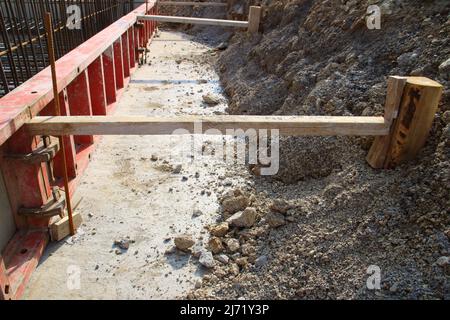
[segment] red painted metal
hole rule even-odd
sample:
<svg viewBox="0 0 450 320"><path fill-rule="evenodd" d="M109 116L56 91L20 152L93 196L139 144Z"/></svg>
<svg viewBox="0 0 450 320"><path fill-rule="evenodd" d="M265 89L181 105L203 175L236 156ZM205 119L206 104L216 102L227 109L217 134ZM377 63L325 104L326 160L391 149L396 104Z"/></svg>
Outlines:
<svg viewBox="0 0 450 320"><path fill-rule="evenodd" d="M3 260L5 267L0 267L0 286L9 280L10 288L9 297L15 299L20 298L27 282L37 264L48 241L47 230L50 219L26 218L16 214L19 207L40 207L50 199L52 186L46 163L31 165L2 156L11 153L29 153L36 149L40 141L40 137L30 137L21 126L35 115L53 115L53 94L50 68L47 68L10 93L0 99L0 164L16 224L19 230L4 250ZM140 46L146 47L155 29L146 24L146 28L137 29L133 27L137 20L136 17L145 13L145 3L126 16L120 19L60 59L56 62L57 86L60 91L60 99L63 115L75 115L106 114L111 113L129 81L130 75L136 65L136 61L139 57L137 50ZM70 136L65 138L67 146L66 153L70 178L69 191L73 194L84 170L88 165L91 153L95 150L95 142L101 138L89 136L77 137ZM61 153L52 161L56 178L62 177L62 168ZM156 14L155 1L149 1L149 13ZM61 186L61 178L54 183ZM3 291L0 299L6 297Z"/></svg>
<svg viewBox="0 0 450 320"><path fill-rule="evenodd" d="M75 156L76 156L75 149L75 144L73 136L64 136L65 141L66 145L66 161L68 172L69 178L75 178L77 174L77 166ZM55 178L59 178L62 179L64 172L62 154L58 153L53 160L53 165ZM70 115L70 112L68 102L68 98L65 90L58 95L60 99L61 115ZM45 116L49 116L54 115L55 109L53 99L52 102L40 112L40 115Z"/></svg>
<svg viewBox="0 0 450 320"><path fill-rule="evenodd" d="M115 66L113 48L111 45L102 55L103 61L105 85L106 96L107 104L110 105L116 102L116 87Z"/></svg>
<svg viewBox="0 0 450 320"><path fill-rule="evenodd" d="M115 42L113 46L114 50L115 73L116 77L116 89L118 90L124 88L124 71L123 64L122 59L123 61L122 46L122 40L121 38Z"/></svg>
<svg viewBox="0 0 450 320"><path fill-rule="evenodd" d="M123 64L124 78L126 78L130 76L130 74L129 49L128 32L125 32L122 36L122 62Z"/></svg>
<svg viewBox="0 0 450 320"><path fill-rule="evenodd" d="M100 55L88 68L89 86L89 90L91 99L92 107L92 111L93 115L107 115L107 107L105 87L105 83L102 58Z"/></svg>
<svg viewBox="0 0 450 320"><path fill-rule="evenodd" d="M2 144L27 121L38 113L53 99L50 68L46 68L28 81L5 96L0 99L0 145ZM69 53L58 60L56 64L58 79L58 88L63 89L78 76L79 72L84 70L110 46L125 32L136 23L138 15L144 14L146 5L142 5L129 14L114 23ZM151 1L148 6L153 7L155 2Z"/></svg>
<svg viewBox="0 0 450 320"><path fill-rule="evenodd" d="M67 92L70 111L70 114L75 116L80 115L93 115L92 106L90 95L89 91L90 89L87 71L85 70L80 73L78 77L67 86ZM82 144L92 144L94 141L93 136L75 136L75 143Z"/></svg>
<svg viewBox="0 0 450 320"><path fill-rule="evenodd" d="M39 261L48 242L49 238L47 230L22 230L17 232L13 238L9 243L3 255L4 261L6 268L6 273L8 277L10 285L10 294L12 299L19 299L22 295L25 289L26 284L29 280Z"/></svg>
<svg viewBox="0 0 450 320"><path fill-rule="evenodd" d="M136 47L135 44L135 40L134 35L135 37L134 27L133 27L128 30L128 46L129 56L130 68L132 69L135 67L136 63L135 51Z"/></svg>

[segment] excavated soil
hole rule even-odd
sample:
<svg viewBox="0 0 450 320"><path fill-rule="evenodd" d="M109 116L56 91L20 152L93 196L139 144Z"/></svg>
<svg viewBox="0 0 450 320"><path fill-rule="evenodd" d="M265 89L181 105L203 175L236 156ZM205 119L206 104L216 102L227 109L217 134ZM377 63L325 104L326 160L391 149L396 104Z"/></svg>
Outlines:
<svg viewBox="0 0 450 320"><path fill-rule="evenodd" d="M250 228L233 229L221 239L236 238L240 243L239 253L227 252L232 258L230 263L218 267L206 278L201 289L190 292L190 298L294 299L450 299L450 293L450 191L450 107L449 103L450 7L448 1L329 1L296 0L265 2L261 33L252 37L239 31L230 39L227 49L219 57L217 65L225 91L230 99L228 112L232 114L287 115L382 115L386 91L386 81L388 75L413 75L430 77L444 85L444 93L427 143L417 158L392 170L373 170L365 161L371 138L283 138L280 147L280 171L273 177L253 177L254 187L249 193L258 212L257 222ZM382 12L382 30L368 30L365 21L366 8L371 4L380 5ZM379 267L381 274L381 288L373 290L366 285L373 265ZM279 210L273 202L285 201L290 210Z"/></svg>

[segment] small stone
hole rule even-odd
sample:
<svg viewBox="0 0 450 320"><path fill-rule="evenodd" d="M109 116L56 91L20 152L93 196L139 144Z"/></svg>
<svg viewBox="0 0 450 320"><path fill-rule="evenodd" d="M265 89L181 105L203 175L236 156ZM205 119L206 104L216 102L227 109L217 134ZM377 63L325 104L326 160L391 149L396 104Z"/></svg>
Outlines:
<svg viewBox="0 0 450 320"><path fill-rule="evenodd" d="M185 251L192 247L195 243L191 235L185 234L178 236L174 239L175 246L180 250Z"/></svg>
<svg viewBox="0 0 450 320"><path fill-rule="evenodd" d="M284 214L286 214L288 210L292 208L292 207L287 201L280 199L276 199L274 200L273 200L271 205L270 208L272 211L277 212Z"/></svg>
<svg viewBox="0 0 450 320"><path fill-rule="evenodd" d="M204 102L209 105L216 105L220 103L220 99L218 97L211 94L206 94L208 95L203 95L203 97L202 97Z"/></svg>
<svg viewBox="0 0 450 320"><path fill-rule="evenodd" d="M232 238L229 239L225 240L225 242L228 248L231 252L235 252L239 250L240 246L239 240Z"/></svg>
<svg viewBox="0 0 450 320"><path fill-rule="evenodd" d="M114 245L120 248L120 249L127 250L128 250L130 245L130 241L127 239L122 239L120 240L116 240L114 241Z"/></svg>
<svg viewBox="0 0 450 320"><path fill-rule="evenodd" d="M227 42L223 42L219 44L216 48L216 49L221 51L226 49L228 48L228 44Z"/></svg>
<svg viewBox="0 0 450 320"><path fill-rule="evenodd" d="M206 251L202 253L199 259L199 263L208 268L213 268L215 265L215 261L211 252Z"/></svg>
<svg viewBox="0 0 450 320"><path fill-rule="evenodd" d="M199 258L203 252L207 251L206 250L201 243L195 245L191 248L191 252L194 257Z"/></svg>
<svg viewBox="0 0 450 320"><path fill-rule="evenodd" d="M202 281L201 280L197 280L195 283L195 289L198 289L202 287Z"/></svg>
<svg viewBox="0 0 450 320"><path fill-rule="evenodd" d="M264 255L259 257L255 260L254 266L255 264L255 267L260 268L267 264L268 260L268 257Z"/></svg>
<svg viewBox="0 0 450 320"><path fill-rule="evenodd" d="M257 213L255 208L249 207L244 210L245 211L240 211L234 214L234 215L227 219L227 221L230 225L238 227L246 227L248 228L253 226L256 221Z"/></svg>
<svg viewBox="0 0 450 320"><path fill-rule="evenodd" d="M224 249L222 242L219 237L214 237L210 239L208 243L210 250L215 254L217 254L223 251Z"/></svg>
<svg viewBox="0 0 450 320"><path fill-rule="evenodd" d="M295 221L295 217L291 216L287 216L289 217L286 217L286 221L290 222L294 222Z"/></svg>
<svg viewBox="0 0 450 320"><path fill-rule="evenodd" d="M222 237L226 235L229 230L229 226L228 222L223 222L210 228L210 233L214 236L218 237Z"/></svg>
<svg viewBox="0 0 450 320"><path fill-rule="evenodd" d="M225 213L226 212L232 214L245 209L249 204L249 202L248 198L242 195L238 195L240 196L237 196L225 199L222 203L222 207Z"/></svg>
<svg viewBox="0 0 450 320"><path fill-rule="evenodd" d="M172 173L177 174L179 174L180 173L182 169L182 165L181 164L177 164L179 165L176 165L172 172Z"/></svg>
<svg viewBox="0 0 450 320"><path fill-rule="evenodd" d="M445 111L442 116L443 121L447 124L449 124L450 122L450 110L446 111Z"/></svg>
<svg viewBox="0 0 450 320"><path fill-rule="evenodd" d="M201 210L197 209L195 209L193 213L192 217L196 218L204 214L203 213Z"/></svg>
<svg viewBox="0 0 450 320"><path fill-rule="evenodd" d="M175 253L176 251L176 247L174 246L170 246L172 247L167 248L164 253L166 255L170 255Z"/></svg>
<svg viewBox="0 0 450 320"><path fill-rule="evenodd" d="M221 255L216 256L216 260L217 260L222 263L224 264L228 264L230 259L229 258L228 256L224 254L219 254Z"/></svg>
<svg viewBox="0 0 450 320"><path fill-rule="evenodd" d="M270 213L266 216L266 219L270 227L275 228L277 228L286 224L286 222L284 216L280 213L277 212L273 213L274 212Z"/></svg>
<svg viewBox="0 0 450 320"><path fill-rule="evenodd" d="M446 61L442 62L439 66L439 72L444 78L449 79L450 79L450 59L449 57Z"/></svg>
<svg viewBox="0 0 450 320"><path fill-rule="evenodd" d="M151 155L151 161L155 162L158 161L158 157L155 155Z"/></svg>
<svg viewBox="0 0 450 320"><path fill-rule="evenodd" d="M441 267L444 267L450 264L450 257L446 256L442 256L437 259L436 264Z"/></svg>
<svg viewBox="0 0 450 320"><path fill-rule="evenodd" d="M389 289L390 292L392 293L396 293L398 291L399 283L397 282L393 284Z"/></svg>
<svg viewBox="0 0 450 320"><path fill-rule="evenodd" d="M255 251L255 247L250 244L246 243L242 245L240 249L242 254L247 256L252 255Z"/></svg>
<svg viewBox="0 0 450 320"><path fill-rule="evenodd" d="M245 268L248 264L248 258L246 257L243 257L236 259L236 262L238 266Z"/></svg>
<svg viewBox="0 0 450 320"><path fill-rule="evenodd" d="M240 272L239 266L237 264L233 263L232 265L231 263L229 270L231 274L235 275L235 276L239 274Z"/></svg>

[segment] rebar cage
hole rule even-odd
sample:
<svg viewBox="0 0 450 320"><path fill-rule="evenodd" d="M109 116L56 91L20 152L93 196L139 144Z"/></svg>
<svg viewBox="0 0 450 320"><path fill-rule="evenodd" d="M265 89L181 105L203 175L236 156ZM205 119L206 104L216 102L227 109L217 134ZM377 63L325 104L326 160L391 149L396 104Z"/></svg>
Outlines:
<svg viewBox="0 0 450 320"><path fill-rule="evenodd" d="M133 10L135 6L135 0L0 0L0 98L49 65L46 46L47 42L44 23L44 12L51 12L55 37L55 54L58 59L112 23Z"/></svg>

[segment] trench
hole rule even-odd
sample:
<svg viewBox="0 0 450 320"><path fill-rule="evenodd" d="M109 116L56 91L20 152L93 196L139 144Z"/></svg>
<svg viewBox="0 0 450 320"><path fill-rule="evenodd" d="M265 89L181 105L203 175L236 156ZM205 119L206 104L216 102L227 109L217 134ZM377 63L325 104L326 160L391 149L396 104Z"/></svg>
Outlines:
<svg viewBox="0 0 450 320"><path fill-rule="evenodd" d="M185 296L208 271L198 263L197 259L188 254L165 254L173 245L173 237L185 233L192 234L198 245L206 244L209 236L204 227L216 221L219 217L218 196L226 190L246 184L247 171L243 165L230 166L211 154L193 158L186 148L191 145L193 136L103 136L98 146L75 194L83 200L76 210L82 214L83 222L76 235L60 242L50 244L32 277L23 298L28 299L167 299ZM132 76L129 86L117 106L116 115L135 115L152 116L194 114L201 115L223 114L227 106L227 100L223 95L218 76L208 61L208 57L214 59L215 52L203 37L200 43L192 36L173 31L161 31L151 44L147 64L139 68ZM204 136L202 142L206 147L223 143L221 136ZM203 96L209 94L220 100L216 106L204 104ZM117 248L113 242L126 238L130 244L128 250Z"/></svg>

